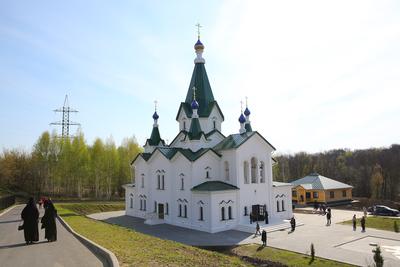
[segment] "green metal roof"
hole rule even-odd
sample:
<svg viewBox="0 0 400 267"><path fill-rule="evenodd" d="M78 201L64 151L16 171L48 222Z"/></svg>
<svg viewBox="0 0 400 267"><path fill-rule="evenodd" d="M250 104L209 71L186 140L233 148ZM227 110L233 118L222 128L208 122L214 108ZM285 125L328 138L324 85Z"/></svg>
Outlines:
<svg viewBox="0 0 400 267"><path fill-rule="evenodd" d="M300 185L306 189L322 190L339 189L349 188L353 188L353 186L334 180L323 176L317 173L311 173L309 175L299 179L291 182L292 185L296 186Z"/></svg>
<svg viewBox="0 0 400 267"><path fill-rule="evenodd" d="M168 159L172 159L175 155L175 154L179 152L180 153L190 161L194 161L196 160L209 151L211 151L217 155L218 157L222 156L213 149L209 148L203 148L195 152L189 149L178 148L170 147L158 147L151 153L144 153L137 155L142 157L145 161L148 161L156 151L158 151L162 154ZM137 157L131 162L133 163L136 159Z"/></svg>
<svg viewBox="0 0 400 267"><path fill-rule="evenodd" d="M230 135L227 137L214 147L215 151L237 148L248 140L254 135L256 134L258 135L268 144L275 150L275 147L271 144L260 134L256 131L252 131L254 132L247 132L240 134L234 134Z"/></svg>
<svg viewBox="0 0 400 267"><path fill-rule="evenodd" d="M210 114L215 105L216 106L221 115L224 121L224 116L217 102L218 101L211 101L206 107L202 109L200 105L198 112L199 117L209 117ZM176 116L176 120L178 120L179 112L180 114L181 109L183 109L187 117L190 118L192 117L192 110L190 104L185 102L181 102L181 103Z"/></svg>
<svg viewBox="0 0 400 267"><path fill-rule="evenodd" d="M153 127L150 138L148 139L147 139L146 143L152 146L156 146L160 144L160 141L163 145L165 140L161 139L158 127Z"/></svg>
<svg viewBox="0 0 400 267"><path fill-rule="evenodd" d="M246 132L252 132L252 128L250 123L246 123L245 126Z"/></svg>
<svg viewBox="0 0 400 267"><path fill-rule="evenodd" d="M198 118L192 118L191 123L188 134L189 139L192 140L199 140L204 133L201 128Z"/></svg>
<svg viewBox="0 0 400 267"><path fill-rule="evenodd" d="M196 63L193 72L191 80L185 101L187 103L190 105L193 100L193 87L197 88L195 93L196 97L196 100L199 104L199 114L202 114L207 107L208 107L209 103L214 101L214 97L212 91L208 78L204 63Z"/></svg>
<svg viewBox="0 0 400 267"><path fill-rule="evenodd" d="M202 183L193 187L191 190L194 191L217 191L234 190L238 190L240 189L236 186L220 181L208 181L203 183Z"/></svg>

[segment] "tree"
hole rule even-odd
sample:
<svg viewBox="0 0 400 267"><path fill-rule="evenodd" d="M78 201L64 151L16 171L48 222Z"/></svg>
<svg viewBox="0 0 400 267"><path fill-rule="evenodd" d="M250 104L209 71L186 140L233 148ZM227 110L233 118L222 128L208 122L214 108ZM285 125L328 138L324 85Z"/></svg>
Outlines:
<svg viewBox="0 0 400 267"><path fill-rule="evenodd" d="M383 180L382 170L381 166L379 164L375 164L374 168L373 169L370 182L371 184L371 197L375 199L380 199L382 196L382 189L384 178Z"/></svg>

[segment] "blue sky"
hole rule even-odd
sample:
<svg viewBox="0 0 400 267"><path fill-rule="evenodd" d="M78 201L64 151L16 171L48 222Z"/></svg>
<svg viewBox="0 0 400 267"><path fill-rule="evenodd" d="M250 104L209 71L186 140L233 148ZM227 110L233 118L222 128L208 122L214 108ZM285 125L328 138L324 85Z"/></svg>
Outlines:
<svg viewBox="0 0 400 267"><path fill-rule="evenodd" d="M55 129L48 123L62 119L51 110L62 106L65 94L69 94L70 106L80 110L70 118L80 123L89 144L97 137L105 139L111 136L118 145L124 137L135 136L142 145L151 132L154 99L159 101L160 129L163 138L171 141L179 131L175 117L180 102L184 100L193 68L194 51L193 46L196 41L196 22L202 23L202 41L205 46L204 57L213 93L226 117L221 129L225 135L238 132L241 100L248 96L252 125L282 153L303 151L314 152L337 148L363 148L387 146L399 142L400 124L400 3L396 1L196 1L116 1L0 1L0 148L21 148L29 150L42 132Z"/></svg>

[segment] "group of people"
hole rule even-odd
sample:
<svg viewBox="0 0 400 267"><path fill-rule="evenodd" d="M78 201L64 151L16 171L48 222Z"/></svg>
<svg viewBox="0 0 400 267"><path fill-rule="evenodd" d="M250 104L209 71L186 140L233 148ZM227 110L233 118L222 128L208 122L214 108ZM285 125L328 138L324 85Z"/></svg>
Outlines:
<svg viewBox="0 0 400 267"><path fill-rule="evenodd" d="M32 196L22 211L21 216L23 223L20 227L24 230L24 237L27 245L39 241L39 231L38 227L39 219L39 210ZM39 202L39 209L43 205L45 211L44 215L41 219L41 228L45 230L45 238L50 242L57 240L57 232L56 223L57 211L54 206L50 199L40 199Z"/></svg>
<svg viewBox="0 0 400 267"><path fill-rule="evenodd" d="M260 228L258 221L257 223L256 221L256 231L254 237L255 237L259 234L261 236L261 240L263 244L264 248L266 246L267 238L267 233L264 229L261 233Z"/></svg>
<svg viewBox="0 0 400 267"><path fill-rule="evenodd" d="M365 231L366 215L365 215L361 217L360 221L361 229L362 229L361 232L365 232ZM357 231L356 230L357 221L356 214L354 214L352 220L353 227L353 231Z"/></svg>

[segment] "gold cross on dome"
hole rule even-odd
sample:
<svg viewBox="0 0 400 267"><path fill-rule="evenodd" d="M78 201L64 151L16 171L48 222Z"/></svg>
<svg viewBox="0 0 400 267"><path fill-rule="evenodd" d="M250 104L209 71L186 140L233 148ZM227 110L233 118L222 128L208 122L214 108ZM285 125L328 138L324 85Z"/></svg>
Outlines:
<svg viewBox="0 0 400 267"><path fill-rule="evenodd" d="M201 23L197 23L195 26L197 27L198 39L200 39L200 28L203 27L199 24Z"/></svg>
<svg viewBox="0 0 400 267"><path fill-rule="evenodd" d="M196 90L198 90L194 87L192 88L193 92L193 99L196 100Z"/></svg>
<svg viewBox="0 0 400 267"><path fill-rule="evenodd" d="M248 97L246 95L245 99L246 109L248 106Z"/></svg>
<svg viewBox="0 0 400 267"><path fill-rule="evenodd" d="M154 102L155 107L155 111L157 111L157 107L158 101L156 99Z"/></svg>
<svg viewBox="0 0 400 267"><path fill-rule="evenodd" d="M243 107L243 101L242 100L240 101L241 107L241 114L243 110L242 105Z"/></svg>

